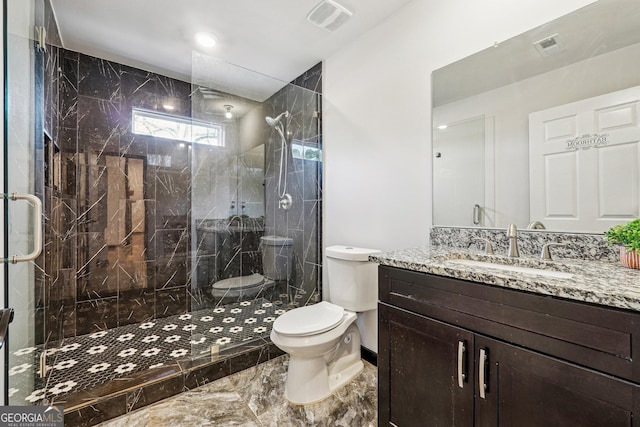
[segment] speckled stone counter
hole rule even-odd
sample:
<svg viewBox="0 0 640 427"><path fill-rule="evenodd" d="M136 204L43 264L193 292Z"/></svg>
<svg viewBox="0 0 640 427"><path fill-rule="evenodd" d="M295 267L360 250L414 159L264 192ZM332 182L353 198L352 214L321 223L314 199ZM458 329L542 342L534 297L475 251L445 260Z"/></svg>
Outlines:
<svg viewBox="0 0 640 427"><path fill-rule="evenodd" d="M530 257L538 256L543 245L549 243L562 243L566 245L553 248L554 256L564 259L580 259L610 262L617 262L619 256L617 247L608 245L604 234L553 232L545 230L518 230L518 245L521 256ZM483 243L472 239L477 238L484 238L491 241L495 253L506 253L509 243L505 228L451 227L433 226L430 231L430 242L432 246L456 249L467 249L471 247L480 250L484 247Z"/></svg>
<svg viewBox="0 0 640 427"><path fill-rule="evenodd" d="M533 258L513 258L497 255L489 255L473 250L427 247L421 247L381 253L368 258L382 265L422 272L552 296L636 311L640 311L640 270L629 269L618 264L598 261L574 260L544 261ZM508 271L472 265L459 264L455 260L463 259L488 262L503 265L510 265L569 273L573 276L569 278L546 277L538 274Z"/></svg>

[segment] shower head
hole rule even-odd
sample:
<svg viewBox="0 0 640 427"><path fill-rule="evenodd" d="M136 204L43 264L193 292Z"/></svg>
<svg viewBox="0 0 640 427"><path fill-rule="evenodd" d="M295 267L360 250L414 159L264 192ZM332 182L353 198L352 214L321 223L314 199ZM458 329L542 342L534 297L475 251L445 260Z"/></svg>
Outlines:
<svg viewBox="0 0 640 427"><path fill-rule="evenodd" d="M287 118L289 115L289 111L285 111L279 115L275 118L269 117L271 116L266 116L265 119L269 126L273 128L275 128L282 118L283 117Z"/></svg>

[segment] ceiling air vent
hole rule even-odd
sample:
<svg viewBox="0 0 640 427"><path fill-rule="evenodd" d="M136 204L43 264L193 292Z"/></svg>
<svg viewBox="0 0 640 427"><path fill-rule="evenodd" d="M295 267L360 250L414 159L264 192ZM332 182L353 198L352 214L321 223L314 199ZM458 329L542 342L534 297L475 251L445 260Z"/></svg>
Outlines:
<svg viewBox="0 0 640 427"><path fill-rule="evenodd" d="M537 50L542 56L546 56L562 51L564 47L563 43L559 39L559 34L555 34L538 41L533 44Z"/></svg>
<svg viewBox="0 0 640 427"><path fill-rule="evenodd" d="M332 0L325 0L319 4L311 11L307 17L308 20L314 24L328 31L334 31L344 24L353 14L353 13L341 5Z"/></svg>

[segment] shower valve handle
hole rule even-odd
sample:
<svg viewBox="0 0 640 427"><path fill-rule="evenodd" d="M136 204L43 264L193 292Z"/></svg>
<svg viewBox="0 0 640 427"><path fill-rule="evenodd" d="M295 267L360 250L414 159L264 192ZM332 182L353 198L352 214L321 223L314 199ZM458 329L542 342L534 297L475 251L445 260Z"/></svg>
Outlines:
<svg viewBox="0 0 640 427"><path fill-rule="evenodd" d="M280 198L279 203L279 207L284 210L289 210L292 206L293 203L292 198L289 194L285 194Z"/></svg>

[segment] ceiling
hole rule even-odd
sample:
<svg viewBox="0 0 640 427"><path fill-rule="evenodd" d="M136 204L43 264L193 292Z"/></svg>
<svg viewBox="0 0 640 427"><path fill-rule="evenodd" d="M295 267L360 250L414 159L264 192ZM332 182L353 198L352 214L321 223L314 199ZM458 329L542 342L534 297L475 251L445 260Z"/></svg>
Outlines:
<svg viewBox="0 0 640 427"><path fill-rule="evenodd" d="M528 78L602 54L640 42L640 32L637 27L640 20L640 0L600 0L587 6L534 29L437 70L433 74L433 106L439 106ZM556 39L560 48L549 54L540 53L534 44L556 34Z"/></svg>
<svg viewBox="0 0 640 427"><path fill-rule="evenodd" d="M73 50L187 81L194 81L212 87L222 79L224 89L237 88L235 93L261 102L284 85L375 26L411 0L335 0L352 12L353 16L341 27L332 32L318 27L305 19L309 13L321 0L93 0L51 0L64 48ZM209 49L196 47L192 37L199 31L212 32L218 40L216 46Z"/></svg>

